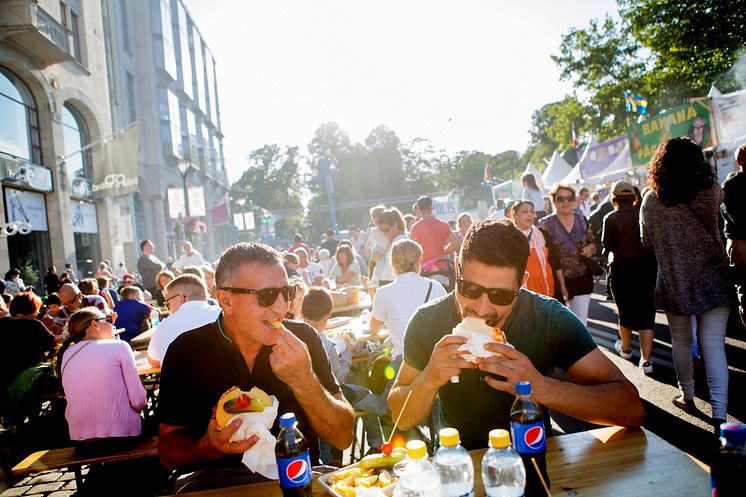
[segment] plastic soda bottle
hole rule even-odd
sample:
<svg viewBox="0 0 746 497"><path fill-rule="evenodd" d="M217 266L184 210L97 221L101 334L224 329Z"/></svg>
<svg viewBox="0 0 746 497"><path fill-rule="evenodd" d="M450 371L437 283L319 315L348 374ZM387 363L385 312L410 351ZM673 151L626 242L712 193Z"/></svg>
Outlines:
<svg viewBox="0 0 746 497"><path fill-rule="evenodd" d="M720 428L720 437L721 445L712 468L711 486L712 496L722 497L743 496L746 489L744 483L744 475L746 471L746 426L740 423L721 423Z"/></svg>
<svg viewBox="0 0 746 497"><path fill-rule="evenodd" d="M291 412L282 415L279 422L281 430L278 436L275 451L279 477L279 483L284 497L312 497L312 469L309 450L306 440L298 429L295 415Z"/></svg>
<svg viewBox="0 0 746 497"><path fill-rule="evenodd" d="M524 495L526 476L524 465L520 457L510 445L510 436L507 430L501 429L496 429L489 432L489 447L482 460L482 479L487 497L520 497Z"/></svg>
<svg viewBox="0 0 746 497"><path fill-rule="evenodd" d="M471 497L474 493L474 472L473 463L470 455L460 444L460 438L458 430L451 428L442 428L439 433L440 446L433 458L433 463L440 476L441 486L441 497Z"/></svg>
<svg viewBox="0 0 746 497"><path fill-rule="evenodd" d="M510 419L511 434L514 448L523 461L527 477L526 484L526 496L529 497L546 495L539 476L533 463L532 459L536 462L547 485L550 485L546 467L546 436L542 410L531 398L531 382L523 381L515 384L516 398L511 408Z"/></svg>
<svg viewBox="0 0 746 497"><path fill-rule="evenodd" d="M427 459L427 450L424 442L419 440L409 441L406 445L407 455L407 459L399 463L394 467L394 471L399 478L399 481L394 491L394 497L440 497L440 480L439 475L433 466Z"/></svg>

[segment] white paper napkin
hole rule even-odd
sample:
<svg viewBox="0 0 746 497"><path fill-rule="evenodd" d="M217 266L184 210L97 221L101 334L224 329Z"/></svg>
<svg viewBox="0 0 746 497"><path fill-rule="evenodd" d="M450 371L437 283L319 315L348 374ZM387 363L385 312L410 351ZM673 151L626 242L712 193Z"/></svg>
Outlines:
<svg viewBox="0 0 746 497"><path fill-rule="evenodd" d="M245 452L242 458L243 464L249 469L270 479L278 479L278 471L275 456L276 439L269 431L274 423L279 407L279 403L275 396L270 396L273 405L260 412L243 413L233 416L229 422L237 418L242 419L242 424L230 440L232 442L245 440L254 434L258 435L259 441Z"/></svg>

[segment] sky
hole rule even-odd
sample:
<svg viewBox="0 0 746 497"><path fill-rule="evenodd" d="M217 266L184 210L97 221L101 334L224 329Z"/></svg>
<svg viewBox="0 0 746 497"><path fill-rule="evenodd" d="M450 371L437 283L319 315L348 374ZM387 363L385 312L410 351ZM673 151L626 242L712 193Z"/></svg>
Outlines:
<svg viewBox="0 0 746 497"><path fill-rule="evenodd" d="M523 152L528 144L532 113L547 103L560 100L573 89L570 82L559 82L560 71L549 56L558 53L562 35L572 27L586 27L589 21L617 11L615 0L376 0L184 0L216 62L226 165L230 181L236 181L245 169L250 152L267 144L298 145L305 154L316 129L324 122L337 122L354 142L361 142L380 123L395 131L403 142L423 137L450 154L463 150L477 150L492 154L511 149Z"/></svg>

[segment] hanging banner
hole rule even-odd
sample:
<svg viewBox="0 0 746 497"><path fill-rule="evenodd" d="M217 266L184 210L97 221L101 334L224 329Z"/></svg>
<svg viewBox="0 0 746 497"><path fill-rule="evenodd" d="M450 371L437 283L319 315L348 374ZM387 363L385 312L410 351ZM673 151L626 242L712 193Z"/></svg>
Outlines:
<svg viewBox="0 0 746 497"><path fill-rule="evenodd" d="M94 203L85 202L71 201L72 223L74 233L86 233L95 234L99 232L98 229L96 206Z"/></svg>
<svg viewBox="0 0 746 497"><path fill-rule="evenodd" d="M204 190L202 186L188 186L189 212L190 217L196 217L205 216L206 212Z"/></svg>
<svg viewBox="0 0 746 497"><path fill-rule="evenodd" d="M239 231L245 231L245 228L244 217L243 213L235 213L233 216L233 223Z"/></svg>
<svg viewBox="0 0 746 497"><path fill-rule="evenodd" d="M692 103L672 108L670 111L651 117L640 123L636 123L630 126L627 131L632 155L632 164L636 166L648 164L660 144L674 137L688 137L700 147L705 148L713 145L710 117L709 111L699 102Z"/></svg>
<svg viewBox="0 0 746 497"><path fill-rule="evenodd" d="M442 220L446 221L455 220L460 213L459 204L459 195L451 195L453 196L448 196L432 198L432 211L435 216Z"/></svg>
<svg viewBox="0 0 746 497"><path fill-rule="evenodd" d="M4 188L6 214L8 218L9 223L17 222L30 224L33 231L48 231L47 217L44 194L10 188Z"/></svg>
<svg viewBox="0 0 746 497"><path fill-rule="evenodd" d="M93 176L92 193L95 198L118 196L138 192L139 188L138 167L139 124L135 124L111 141L105 142L100 147L95 147L92 153L93 163Z"/></svg>
<svg viewBox="0 0 746 497"><path fill-rule="evenodd" d="M171 219L176 219L180 217L186 217L183 188L172 187L167 189L167 194L169 217Z"/></svg>
<svg viewBox="0 0 746 497"><path fill-rule="evenodd" d="M230 218L228 205L227 201L217 205L211 209L212 224L216 227L228 224Z"/></svg>
<svg viewBox="0 0 746 497"><path fill-rule="evenodd" d="M729 94L713 97L711 101L719 143L740 141L746 138L746 89Z"/></svg>
<svg viewBox="0 0 746 497"><path fill-rule="evenodd" d="M590 178L599 175L616 161L622 153L627 143L627 136L622 136L600 143L593 144L587 147L580 161L580 170L582 178Z"/></svg>

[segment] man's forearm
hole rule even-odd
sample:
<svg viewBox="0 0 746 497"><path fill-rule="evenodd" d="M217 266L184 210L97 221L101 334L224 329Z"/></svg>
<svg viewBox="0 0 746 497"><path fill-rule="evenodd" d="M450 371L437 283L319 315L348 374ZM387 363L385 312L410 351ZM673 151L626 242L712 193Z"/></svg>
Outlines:
<svg viewBox="0 0 746 497"><path fill-rule="evenodd" d="M617 381L592 385L581 385L548 377L544 377L543 385L541 389L542 394L533 400L550 409L592 423L604 425L619 425L629 427L640 427L644 419L644 410L635 387L629 382Z"/></svg>
<svg viewBox="0 0 746 497"><path fill-rule="evenodd" d="M313 381L310 381L300 389L293 388L293 392L304 411L311 425L319 437L339 449L344 450L352 443L353 435L354 413L348 402L332 397L320 383L314 375Z"/></svg>
<svg viewBox="0 0 746 497"><path fill-rule="evenodd" d="M208 460L221 458L224 455L209 445L205 437L195 439L184 431L178 430L159 437L158 450L159 457L162 465L169 469L186 466Z"/></svg>
<svg viewBox="0 0 746 497"><path fill-rule="evenodd" d="M421 374L409 385L394 385L389 393L388 400L389 406L392 412L392 416L395 421L399 416L399 414L410 391L412 392L409 400L406 405L406 408L400 419L398 428L402 430L406 430L418 424L427 418L431 411L434 402L438 393L438 388L434 388L428 384L423 374Z"/></svg>

